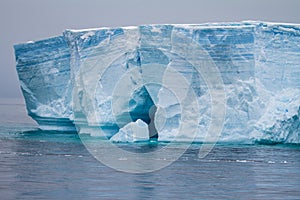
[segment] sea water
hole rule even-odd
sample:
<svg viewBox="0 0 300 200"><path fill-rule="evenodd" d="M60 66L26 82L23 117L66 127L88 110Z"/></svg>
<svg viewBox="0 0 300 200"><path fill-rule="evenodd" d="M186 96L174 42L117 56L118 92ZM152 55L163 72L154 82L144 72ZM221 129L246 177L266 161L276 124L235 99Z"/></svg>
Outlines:
<svg viewBox="0 0 300 200"><path fill-rule="evenodd" d="M1 99L0 105L0 199L130 199L270 199L300 199L300 145L257 145L219 144L204 158L200 159L198 154L201 144L193 144L179 159L169 166L155 172L142 174L134 174L119 172L104 165L93 157L86 149L76 133L71 134L39 130L34 122L27 117L24 104L22 100ZM151 148L150 144L128 144L121 144L123 149L130 151L138 151ZM165 145L157 143L155 148Z"/></svg>

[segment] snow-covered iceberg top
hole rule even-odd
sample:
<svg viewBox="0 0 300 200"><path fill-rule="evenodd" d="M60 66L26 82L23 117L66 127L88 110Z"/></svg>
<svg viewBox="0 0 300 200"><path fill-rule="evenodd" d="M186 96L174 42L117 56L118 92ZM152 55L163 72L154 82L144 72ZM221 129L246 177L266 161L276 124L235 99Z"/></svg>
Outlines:
<svg viewBox="0 0 300 200"><path fill-rule="evenodd" d="M134 139L138 132L142 135L141 139L156 138L161 141L210 141L249 143L257 141L273 143L300 143L300 125L299 121L300 103L300 25L246 21L248 22L180 25L173 24L163 25L145 25L134 27L88 29L82 30L67 30L60 36L40 41L15 45L18 75L29 115L38 122L42 129L66 130L75 130L75 124L79 133L99 134L94 128L99 128L102 135L110 138L114 141L140 141Z"/></svg>

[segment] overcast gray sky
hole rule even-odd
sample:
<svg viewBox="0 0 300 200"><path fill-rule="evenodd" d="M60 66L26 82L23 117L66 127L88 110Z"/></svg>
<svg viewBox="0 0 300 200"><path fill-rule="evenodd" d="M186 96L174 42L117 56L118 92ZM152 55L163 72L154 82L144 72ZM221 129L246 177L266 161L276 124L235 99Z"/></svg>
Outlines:
<svg viewBox="0 0 300 200"><path fill-rule="evenodd" d="M195 0L0 0L0 93L0 97L22 97L15 68L15 61L13 49L13 44L25 42L31 40L36 40L56 35L61 34L63 30L69 28L76 29L109 26L118 26L165 23L192 23L215 22L237 21L246 20L258 20L282 22L300 23L300 0Z"/></svg>

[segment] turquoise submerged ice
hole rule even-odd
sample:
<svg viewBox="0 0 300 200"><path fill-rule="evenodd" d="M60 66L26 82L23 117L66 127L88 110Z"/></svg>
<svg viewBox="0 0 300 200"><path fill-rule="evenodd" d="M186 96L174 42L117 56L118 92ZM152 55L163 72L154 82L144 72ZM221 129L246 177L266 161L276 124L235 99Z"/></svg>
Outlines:
<svg viewBox="0 0 300 200"><path fill-rule="evenodd" d="M271 143L300 143L300 25L257 22L242 22L240 23L221 23L190 25L146 25L135 27L90 29L86 30L67 30L61 36L39 41L16 45L15 50L19 78L29 115L36 120L42 129L60 130L64 131L75 130L75 123L79 132L97 135L96 127L100 127L108 137L118 141L132 141L131 130L126 131L129 126L136 127L135 123L148 124L148 131L142 130L161 141L204 141L217 114L213 106L219 99L214 99L214 85L209 85L219 78L218 89L224 93L224 113L221 109L218 123L223 125L218 141L225 142L251 143L256 141ZM196 69L195 63L210 63L206 67L214 66L214 70L203 67L200 74ZM194 133L180 131L182 120L193 130L198 130ZM197 46L198 52L191 52L190 43ZM188 107L192 109L182 109Z"/></svg>

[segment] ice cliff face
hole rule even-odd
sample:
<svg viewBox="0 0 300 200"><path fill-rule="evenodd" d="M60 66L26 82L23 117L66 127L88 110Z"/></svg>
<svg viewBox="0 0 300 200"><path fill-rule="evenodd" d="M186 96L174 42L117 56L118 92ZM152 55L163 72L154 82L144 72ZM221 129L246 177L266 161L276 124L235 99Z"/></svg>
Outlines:
<svg viewBox="0 0 300 200"><path fill-rule="evenodd" d="M247 143L257 142L278 143L300 143L300 124L299 120L300 104L300 25L253 22L243 22L239 23L228 23L189 25L147 25L136 27L91 29L87 30L66 30L62 36L31 43L16 45L15 49L17 64L17 70L29 115L39 123L42 129L67 130L74 130L75 123L80 133L97 134L93 128L98 127L113 141L127 141L131 142L156 137L161 141L210 141L209 132L221 130L217 141Z"/></svg>
<svg viewBox="0 0 300 200"><path fill-rule="evenodd" d="M19 77L21 87L26 103L28 113L33 119L37 121L41 129L68 130L75 130L73 124L70 120L72 113L71 101L72 87L70 77L70 54L69 49L65 40L62 36L35 42L29 42L24 44L14 45L17 64L17 70Z"/></svg>

